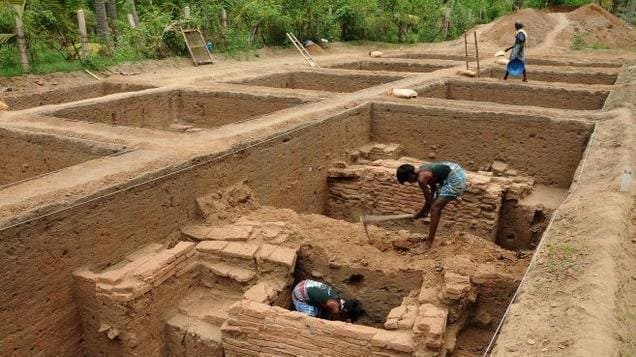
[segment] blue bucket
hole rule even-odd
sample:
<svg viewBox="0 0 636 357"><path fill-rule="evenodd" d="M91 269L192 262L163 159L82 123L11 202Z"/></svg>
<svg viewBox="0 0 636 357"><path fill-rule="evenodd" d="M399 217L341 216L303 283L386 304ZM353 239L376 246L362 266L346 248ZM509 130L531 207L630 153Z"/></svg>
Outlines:
<svg viewBox="0 0 636 357"><path fill-rule="evenodd" d="M507 66L507 71L509 75L516 76L520 76L524 73L525 67L524 62L518 59L514 59L509 62Z"/></svg>

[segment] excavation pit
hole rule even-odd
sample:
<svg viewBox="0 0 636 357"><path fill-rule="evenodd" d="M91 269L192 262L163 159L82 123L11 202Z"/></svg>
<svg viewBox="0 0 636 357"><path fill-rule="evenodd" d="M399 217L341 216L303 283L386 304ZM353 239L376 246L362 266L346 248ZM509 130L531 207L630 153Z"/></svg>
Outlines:
<svg viewBox="0 0 636 357"><path fill-rule="evenodd" d="M553 59L533 58L531 57L526 60L526 65L552 66L579 67L619 68L623 65L621 63L613 62L587 61L573 61ZM419 59L420 60L442 60L463 61L467 60L464 54L459 55L436 53L428 53L414 52L416 53L392 54L388 54L383 57L390 58ZM480 55L480 60L484 61L488 59ZM474 62L474 56L470 59Z"/></svg>
<svg viewBox="0 0 636 357"><path fill-rule="evenodd" d="M530 91L526 84L479 81L450 80L443 82L439 82L417 90L421 97L454 100L498 103L503 104L517 105L576 110L597 110L602 109L609 94L609 90L584 89L547 87L534 85Z"/></svg>
<svg viewBox="0 0 636 357"><path fill-rule="evenodd" d="M56 340L67 350L77 350L89 355L163 354L248 355L256 348L274 355L301 355L316 346L350 356L369 355L376 352L410 356L417 350L442 351L445 336L460 336L456 348L483 348L472 336L471 328L483 329L491 337L532 253L526 245L520 255L497 245L497 226L514 207L502 208L505 201L532 197L540 184L562 191L567 190L594 125L589 122L514 112L476 111L374 101L328 117L317 118L314 122L161 177L61 213L24 229L22 246L30 246L6 267L21 272L7 287L19 292L8 297L7 305L33 323L40 319L73 338ZM417 186L396 184L393 165L409 160L420 162L448 160L460 163L472 177L470 195L445 211L435 247L421 255L407 246L426 237L417 230L427 225L400 228L368 226L369 239L359 221L361 208L372 214L412 213L423 204ZM359 296L370 312L361 326L309 318L281 307L287 307L292 280L309 277L328 282L348 297ZM27 263L45 255L59 227L68 227L58 235L78 239L59 239L54 254L65 258L47 260L47 269ZM505 219L508 228L524 230L534 222L534 213L516 215L531 222L515 227L515 217ZM44 304L67 314L38 314ZM166 243L138 254L140 247L154 242ZM70 223L78 221L90 229L78 229ZM27 352L33 344L26 341L20 352ZM251 190L228 189L247 184ZM23 293L16 287L29 286ZM544 211L546 222L552 213Z"/></svg>
<svg viewBox="0 0 636 357"><path fill-rule="evenodd" d="M17 93L1 96L0 99L4 100L12 111L26 109L46 105L68 103L86 99L101 97L113 94L127 92L133 92L153 88L152 86L141 85L120 83L100 82L100 83L78 86L63 87L58 89L34 92L30 92L26 94Z"/></svg>
<svg viewBox="0 0 636 357"><path fill-rule="evenodd" d="M465 61L467 56L463 55L444 54L438 53L406 53L404 54L388 54L384 57L391 58L418 59L419 60L440 60L461 61Z"/></svg>
<svg viewBox="0 0 636 357"><path fill-rule="evenodd" d="M377 75L349 74L340 74L321 72L287 72L259 77L233 83L254 86L260 86L276 88L293 89L334 92L353 92L405 78L401 76Z"/></svg>
<svg viewBox="0 0 636 357"><path fill-rule="evenodd" d="M127 126L167 130L186 131L192 128L214 128L228 124L241 122L306 103L307 101L296 97L257 95L241 93L222 92L199 90L175 90L166 92L138 95L103 102L86 104L60 110L53 112L50 116L73 120L119 126Z"/></svg>
<svg viewBox="0 0 636 357"><path fill-rule="evenodd" d="M530 67L528 70L529 76L532 81L554 82L558 82L578 84L588 84L592 85L596 84L609 85L614 85L618 77L617 73L613 71L609 71L602 69L583 71L577 71L551 70L535 67ZM506 71L504 67L494 67L481 72L482 77L487 77L501 79L504 77Z"/></svg>
<svg viewBox="0 0 636 357"><path fill-rule="evenodd" d="M436 62L425 63L419 62L380 61L361 61L359 62L352 62L330 66L329 68L344 69L367 71L381 71L404 72L411 72L426 73L435 71L456 66L461 63L451 62L446 63Z"/></svg>
<svg viewBox="0 0 636 357"><path fill-rule="evenodd" d="M0 128L0 151L3 153L0 158L0 188L47 174L97 158L116 153L118 150L105 144L56 136L19 131L10 131Z"/></svg>

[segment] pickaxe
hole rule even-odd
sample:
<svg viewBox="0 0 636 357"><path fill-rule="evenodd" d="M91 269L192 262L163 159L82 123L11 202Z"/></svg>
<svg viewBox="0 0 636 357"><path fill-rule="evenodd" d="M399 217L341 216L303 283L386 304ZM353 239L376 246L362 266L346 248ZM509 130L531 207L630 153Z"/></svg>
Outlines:
<svg viewBox="0 0 636 357"><path fill-rule="evenodd" d="M364 228L367 238L370 243L371 239L367 227L368 224L372 223L376 223L388 221L401 220L410 219L414 219L414 214L409 214L387 215L368 215L364 214L359 218Z"/></svg>

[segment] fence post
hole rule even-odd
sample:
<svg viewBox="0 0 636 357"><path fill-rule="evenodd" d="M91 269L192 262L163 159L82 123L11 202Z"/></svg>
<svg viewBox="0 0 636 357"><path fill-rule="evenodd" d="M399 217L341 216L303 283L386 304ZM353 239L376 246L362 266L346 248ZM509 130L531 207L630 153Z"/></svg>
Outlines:
<svg viewBox="0 0 636 357"><path fill-rule="evenodd" d="M21 63L22 69L24 73L28 73L30 70L27 48L21 15L16 15L15 19L16 23L16 35L20 53L21 59Z"/></svg>
<svg viewBox="0 0 636 357"><path fill-rule="evenodd" d="M87 31L84 10L77 10L77 16L79 28L80 38L81 36L82 55L82 59L86 59L89 54L89 47Z"/></svg>

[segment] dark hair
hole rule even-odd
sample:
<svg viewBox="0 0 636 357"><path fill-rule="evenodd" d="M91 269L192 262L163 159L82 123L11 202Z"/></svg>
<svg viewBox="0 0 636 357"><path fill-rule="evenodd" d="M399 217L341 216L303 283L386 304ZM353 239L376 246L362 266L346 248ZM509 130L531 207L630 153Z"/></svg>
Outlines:
<svg viewBox="0 0 636 357"><path fill-rule="evenodd" d="M522 22L515 22L515 28L518 30L522 29L524 26Z"/></svg>
<svg viewBox="0 0 636 357"><path fill-rule="evenodd" d="M415 168L413 165L407 164L403 164L397 168L396 175L397 179L400 184L402 184L408 180L415 172Z"/></svg>
<svg viewBox="0 0 636 357"><path fill-rule="evenodd" d="M342 307L342 313L343 317L351 320L351 322L356 322L360 317L367 312L362 308L362 304L359 300L355 299L351 299L345 301Z"/></svg>

